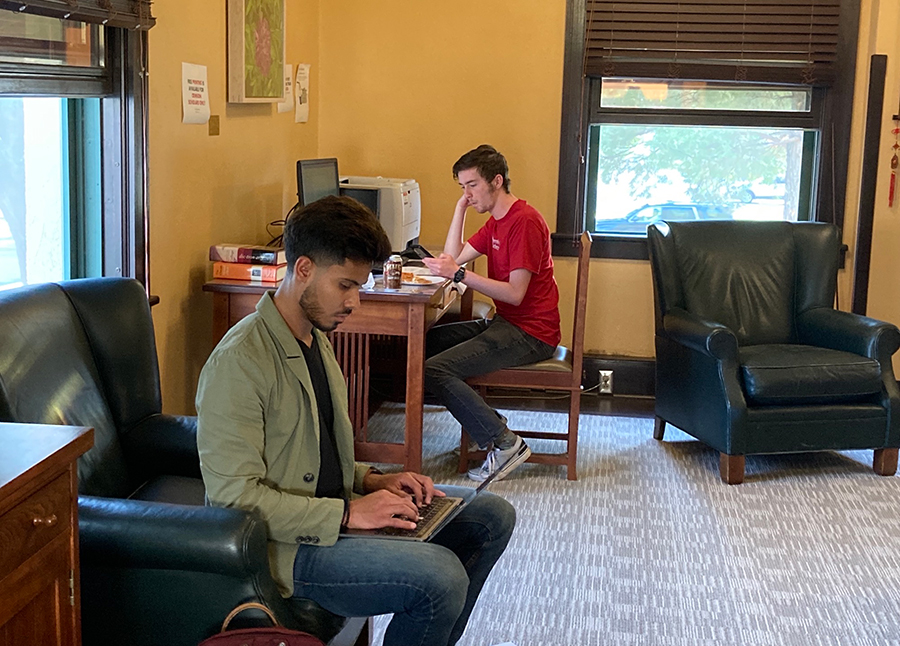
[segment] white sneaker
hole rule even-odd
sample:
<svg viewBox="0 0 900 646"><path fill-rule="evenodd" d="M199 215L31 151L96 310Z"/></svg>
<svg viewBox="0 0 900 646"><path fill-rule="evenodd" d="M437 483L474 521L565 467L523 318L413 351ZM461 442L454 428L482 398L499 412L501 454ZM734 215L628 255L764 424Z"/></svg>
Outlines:
<svg viewBox="0 0 900 646"><path fill-rule="evenodd" d="M511 448L504 450L496 448L489 452L482 466L468 470L468 477L473 480L481 482L488 478L491 474L497 471L496 480L502 479L525 461L531 455L531 451L521 437L516 436L516 442Z"/></svg>

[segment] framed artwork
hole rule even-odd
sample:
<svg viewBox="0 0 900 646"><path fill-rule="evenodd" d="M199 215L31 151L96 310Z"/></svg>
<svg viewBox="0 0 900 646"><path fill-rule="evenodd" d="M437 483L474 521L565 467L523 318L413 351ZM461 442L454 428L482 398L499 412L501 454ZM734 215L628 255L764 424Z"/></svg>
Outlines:
<svg viewBox="0 0 900 646"><path fill-rule="evenodd" d="M227 0L228 32L228 101L232 103L274 103L284 100L285 28L285 0Z"/></svg>

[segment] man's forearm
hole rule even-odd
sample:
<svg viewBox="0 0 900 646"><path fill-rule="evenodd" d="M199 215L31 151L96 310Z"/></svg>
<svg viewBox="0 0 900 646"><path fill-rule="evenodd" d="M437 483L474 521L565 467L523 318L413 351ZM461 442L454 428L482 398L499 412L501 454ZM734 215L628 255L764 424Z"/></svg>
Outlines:
<svg viewBox="0 0 900 646"><path fill-rule="evenodd" d="M467 271L463 282L467 286L489 297L494 300L515 305L520 305L526 289L518 288L510 282L505 282L492 279Z"/></svg>
<svg viewBox="0 0 900 646"><path fill-rule="evenodd" d="M457 205L447 235L443 252L457 259L464 248L465 242L463 238L466 212L466 208Z"/></svg>

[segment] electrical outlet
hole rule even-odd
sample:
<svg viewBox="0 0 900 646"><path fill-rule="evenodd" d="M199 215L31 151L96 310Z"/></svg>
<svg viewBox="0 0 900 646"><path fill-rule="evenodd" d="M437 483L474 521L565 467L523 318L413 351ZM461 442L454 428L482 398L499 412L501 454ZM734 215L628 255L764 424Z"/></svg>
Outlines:
<svg viewBox="0 0 900 646"><path fill-rule="evenodd" d="M599 370L599 394L613 394L613 370Z"/></svg>

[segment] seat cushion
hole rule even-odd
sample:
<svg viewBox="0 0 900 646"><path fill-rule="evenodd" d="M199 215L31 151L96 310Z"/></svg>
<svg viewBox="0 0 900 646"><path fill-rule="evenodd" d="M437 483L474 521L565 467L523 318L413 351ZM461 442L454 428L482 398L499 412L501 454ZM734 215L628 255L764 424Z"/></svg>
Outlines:
<svg viewBox="0 0 900 646"><path fill-rule="evenodd" d="M571 373L573 362L572 352L564 346L560 345L556 347L553 355L547 359L535 363L512 367L510 370L539 370L557 372L566 372Z"/></svg>
<svg viewBox="0 0 900 646"><path fill-rule="evenodd" d="M876 361L857 354L823 348L796 344L770 344L740 347L739 354L745 394L749 403L759 405L820 404L856 401L880 392L882 388L880 364Z"/></svg>

